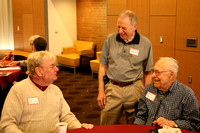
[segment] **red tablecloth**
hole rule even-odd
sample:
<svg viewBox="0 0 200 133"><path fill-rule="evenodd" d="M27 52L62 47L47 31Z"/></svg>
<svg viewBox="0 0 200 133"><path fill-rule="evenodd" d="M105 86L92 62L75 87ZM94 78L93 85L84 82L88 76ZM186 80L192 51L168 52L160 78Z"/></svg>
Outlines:
<svg viewBox="0 0 200 133"><path fill-rule="evenodd" d="M10 75L6 76L0 76L0 85L2 86L6 86L11 85L13 81L17 81L21 70L21 67L20 66L15 66L19 68L20 69L15 70L0 70L0 72L12 72Z"/></svg>
<svg viewBox="0 0 200 133"><path fill-rule="evenodd" d="M103 126L95 126L93 129L89 130L83 128L77 129L68 130L67 133L149 133L150 128L151 129L155 129L156 128L155 126L143 125L105 125ZM183 133L197 133L195 132L185 130L181 130L182 132Z"/></svg>

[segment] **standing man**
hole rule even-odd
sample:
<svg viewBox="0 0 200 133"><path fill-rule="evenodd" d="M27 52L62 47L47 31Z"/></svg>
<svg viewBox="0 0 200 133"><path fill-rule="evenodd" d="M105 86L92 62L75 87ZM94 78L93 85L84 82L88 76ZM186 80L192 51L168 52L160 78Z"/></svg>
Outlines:
<svg viewBox="0 0 200 133"><path fill-rule="evenodd" d="M39 52L35 52L29 55L28 60L28 69L30 74L28 78L21 81L13 85L13 86L9 92L4 104L0 124L0 132L11 133L9 132L16 133L56 133L56 123L61 122L68 122L68 129L79 128L83 127L90 130L93 126L92 124L81 124L75 116L70 110L69 106L65 100L62 93L58 87L52 84L57 78L57 73L59 69L57 67L54 60L53 56L49 53L45 51L41 51Z"/></svg>
<svg viewBox="0 0 200 133"><path fill-rule="evenodd" d="M117 21L118 33L110 34L107 38L104 43L100 60L99 78L98 99L97 97L98 104L102 110L101 113L100 124L103 125L119 124L119 120L124 109L126 116L127 124L132 124L134 120L135 112L134 106L138 101L144 88L144 86L141 80L143 78L145 86L151 82L151 70L153 67L153 63L152 46L150 41L146 37L142 35L137 32L137 19L136 14L129 10L126 10L120 14ZM104 82L106 74L109 80L108 83Z"/></svg>
<svg viewBox="0 0 200 133"><path fill-rule="evenodd" d="M195 95L191 88L181 83L176 80L178 69L178 62L174 59L170 57L161 57L156 63L154 67L152 75L153 79L153 83L149 84L144 90L138 104L138 110L134 124L149 125L155 124L161 127L166 126L173 127L177 127L183 129L189 130L196 131L200 128L200 117L198 103Z"/></svg>

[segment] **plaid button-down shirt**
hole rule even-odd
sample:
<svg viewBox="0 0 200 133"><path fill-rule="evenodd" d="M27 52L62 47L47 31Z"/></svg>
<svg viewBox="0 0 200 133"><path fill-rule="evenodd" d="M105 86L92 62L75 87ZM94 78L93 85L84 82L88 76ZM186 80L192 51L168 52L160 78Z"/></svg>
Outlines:
<svg viewBox="0 0 200 133"><path fill-rule="evenodd" d="M191 88L187 87L189 86L184 85L176 80L173 84L171 88L166 92L164 94L155 87L153 83L148 85L143 92L139 101L138 108L138 110L134 124L148 125L152 125L152 122L159 118L159 117L163 117L166 119L175 121L179 128L188 130L197 131L200 125L200 114L197 100L195 95ZM147 97L147 93L149 93L153 95L152 99Z"/></svg>

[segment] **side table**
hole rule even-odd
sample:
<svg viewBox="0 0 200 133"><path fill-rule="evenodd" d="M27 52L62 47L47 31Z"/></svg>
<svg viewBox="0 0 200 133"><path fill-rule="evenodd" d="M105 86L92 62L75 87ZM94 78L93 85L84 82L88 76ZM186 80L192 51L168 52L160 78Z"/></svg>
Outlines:
<svg viewBox="0 0 200 133"><path fill-rule="evenodd" d="M83 64L83 60L86 60L88 63L87 63L88 65L90 60L95 59L94 55L90 54L86 54L84 55L80 55L80 64L79 69L80 67L80 74L82 72Z"/></svg>

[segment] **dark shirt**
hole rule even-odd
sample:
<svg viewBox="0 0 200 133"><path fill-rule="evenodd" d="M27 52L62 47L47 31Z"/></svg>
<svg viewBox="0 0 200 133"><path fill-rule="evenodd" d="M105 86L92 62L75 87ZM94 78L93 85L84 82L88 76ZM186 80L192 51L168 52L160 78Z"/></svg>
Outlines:
<svg viewBox="0 0 200 133"><path fill-rule="evenodd" d="M176 80L173 84L171 88L165 93L160 92L154 85L153 83L148 85L143 92L139 101L138 108L138 110L134 124L147 125L152 125L152 122L156 120L160 117L164 117L166 119L174 121L178 126L179 128L188 130L197 131L200 121L200 116L198 104L196 97L192 89L187 86L182 84Z"/></svg>

